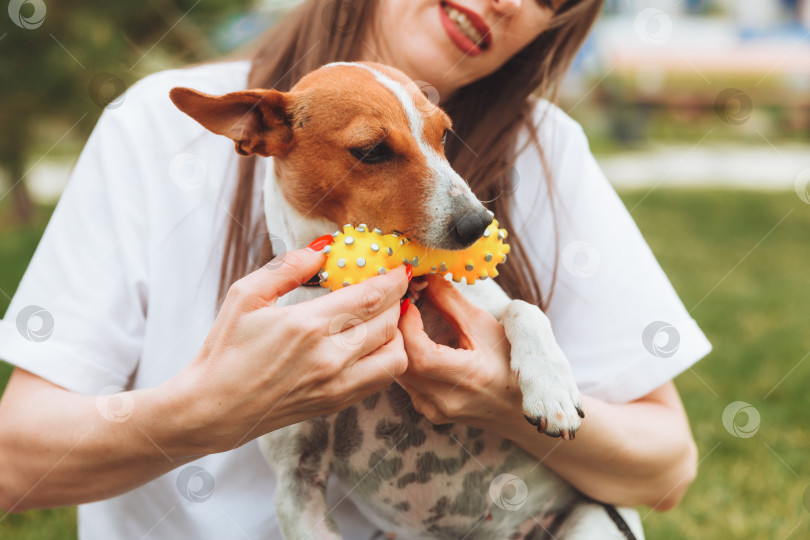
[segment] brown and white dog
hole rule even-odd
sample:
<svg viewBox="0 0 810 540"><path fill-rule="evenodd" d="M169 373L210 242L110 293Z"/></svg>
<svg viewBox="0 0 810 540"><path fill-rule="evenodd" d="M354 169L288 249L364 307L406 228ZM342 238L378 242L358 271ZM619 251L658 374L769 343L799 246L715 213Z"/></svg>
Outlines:
<svg viewBox="0 0 810 540"><path fill-rule="evenodd" d="M331 63L307 75L289 92L259 89L213 96L184 88L174 88L170 95L176 106L213 132L234 139L238 154L270 157L263 191L268 230L289 249L300 249L319 236L336 231L340 224L370 224L386 233L398 231L426 247L462 249L478 239L493 218L445 158L443 144L451 123L444 111L432 104L405 74L388 66L370 63ZM588 500L518 446L494 434L456 424L433 425L413 408L409 395L396 384L340 412L279 429L260 438L261 449L277 477L276 515L287 540L341 539L326 502L326 486L332 471L353 488L349 495L366 517L395 539L480 539L577 538L625 538L633 536L615 509ZM567 360L554 339L548 319L536 306L509 298L492 279L459 288L470 300L488 311L502 323L511 346L511 369L518 375L525 417L541 431L553 436L573 437L581 422L580 396ZM422 308L426 331L434 340L446 343L452 331L427 304ZM327 292L321 287L301 287L281 298L278 305L296 304Z"/></svg>

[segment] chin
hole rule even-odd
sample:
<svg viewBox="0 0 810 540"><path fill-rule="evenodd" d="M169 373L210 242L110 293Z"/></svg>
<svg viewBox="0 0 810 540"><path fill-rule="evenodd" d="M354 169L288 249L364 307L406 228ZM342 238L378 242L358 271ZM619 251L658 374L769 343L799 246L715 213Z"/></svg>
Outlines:
<svg viewBox="0 0 810 540"><path fill-rule="evenodd" d="M439 46L435 41L430 40L426 37L409 51L420 51L420 53L404 58L402 70L415 80L428 82L434 85L445 87L458 88L477 78L470 71L467 62L476 62L475 58L464 58L462 53L448 48Z"/></svg>
<svg viewBox="0 0 810 540"><path fill-rule="evenodd" d="M401 48L393 66L401 70L416 81L423 81L446 88L458 88L484 75L481 71L484 63L481 57L466 57L449 39L436 14L438 0L421 6L422 12L416 17L410 17L400 25L398 32L388 34L388 38L400 43L407 43L407 47Z"/></svg>

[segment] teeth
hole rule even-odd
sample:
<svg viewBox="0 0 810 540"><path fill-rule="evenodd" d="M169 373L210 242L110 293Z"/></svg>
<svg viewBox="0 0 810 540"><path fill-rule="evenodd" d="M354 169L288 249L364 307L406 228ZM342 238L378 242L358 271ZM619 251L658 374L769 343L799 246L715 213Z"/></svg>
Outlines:
<svg viewBox="0 0 810 540"><path fill-rule="evenodd" d="M479 43L483 38L479 31L474 27L467 16L454 8L445 4L444 7L445 11L450 19L454 22L459 30L469 39L474 43Z"/></svg>

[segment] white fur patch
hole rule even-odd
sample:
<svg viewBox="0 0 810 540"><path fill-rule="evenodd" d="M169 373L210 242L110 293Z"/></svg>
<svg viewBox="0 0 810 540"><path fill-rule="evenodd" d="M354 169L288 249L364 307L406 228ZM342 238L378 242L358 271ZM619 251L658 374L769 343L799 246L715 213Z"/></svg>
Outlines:
<svg viewBox="0 0 810 540"><path fill-rule="evenodd" d="M445 233L442 225L447 217L451 215L453 199L459 197L467 197L470 204L475 205L479 204L477 199L465 181L452 168L447 160L436 152L427 142L424 136L424 124L421 112L404 85L381 72L363 64L347 62L334 62L323 67L338 66L358 67L366 70L373 74L377 81L391 91L398 99L408 119L411 132L426 160L428 167L432 172L434 179L434 191L431 197L433 201L432 207L436 209L435 219L428 225L427 236L436 241Z"/></svg>

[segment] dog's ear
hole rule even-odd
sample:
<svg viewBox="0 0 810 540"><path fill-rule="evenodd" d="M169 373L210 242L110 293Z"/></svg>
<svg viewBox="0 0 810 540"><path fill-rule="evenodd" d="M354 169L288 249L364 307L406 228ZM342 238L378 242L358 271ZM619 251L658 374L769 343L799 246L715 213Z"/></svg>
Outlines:
<svg viewBox="0 0 810 540"><path fill-rule="evenodd" d="M170 98L177 107L212 132L229 137L235 141L236 152L244 156L255 154L267 157L286 154L293 145L293 131L287 112L289 98L288 94L274 90L258 89L234 92L219 96L210 95L189 88L177 87L170 90Z"/></svg>

